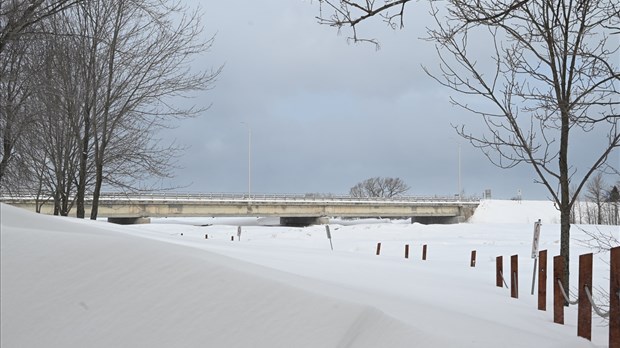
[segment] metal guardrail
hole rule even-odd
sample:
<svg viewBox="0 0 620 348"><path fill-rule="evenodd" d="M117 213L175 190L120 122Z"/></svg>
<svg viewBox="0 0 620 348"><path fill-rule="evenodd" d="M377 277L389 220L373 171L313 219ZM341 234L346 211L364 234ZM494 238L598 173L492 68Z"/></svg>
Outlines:
<svg viewBox="0 0 620 348"><path fill-rule="evenodd" d="M400 196L389 198L367 197L354 197L347 195L317 194L254 194L250 195L241 193L207 193L171 192L129 193L111 192L101 193L99 200L102 202L109 201L162 201L205 202L209 201L220 202L248 201L275 202L289 201L310 202L383 203L442 203L479 204L480 199L472 197L465 198L461 198L453 196ZM48 196L39 196L32 194L12 194L10 195L0 195L0 202L11 202L31 200L36 200L43 201L52 199ZM92 195L86 197L86 200L91 201Z"/></svg>

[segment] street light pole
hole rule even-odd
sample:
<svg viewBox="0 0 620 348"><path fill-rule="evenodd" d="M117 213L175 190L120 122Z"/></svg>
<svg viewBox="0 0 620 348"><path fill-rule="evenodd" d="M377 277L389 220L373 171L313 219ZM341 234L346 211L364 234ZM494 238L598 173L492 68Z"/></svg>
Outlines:
<svg viewBox="0 0 620 348"><path fill-rule="evenodd" d="M240 122L243 124L248 128L248 200L250 200L251 194L251 127L245 122Z"/></svg>
<svg viewBox="0 0 620 348"><path fill-rule="evenodd" d="M462 198L462 196L461 198L462 190L461 171L461 146L459 142L458 147L458 198L460 202Z"/></svg>

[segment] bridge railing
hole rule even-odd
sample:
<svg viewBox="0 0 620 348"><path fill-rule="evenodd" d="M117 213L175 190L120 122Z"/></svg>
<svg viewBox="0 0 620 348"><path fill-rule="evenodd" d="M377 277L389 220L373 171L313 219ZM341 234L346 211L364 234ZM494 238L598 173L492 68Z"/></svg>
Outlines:
<svg viewBox="0 0 620 348"><path fill-rule="evenodd" d="M370 197L353 197L349 195L331 194L266 194L262 193L249 195L246 193L206 193L184 192L159 192L137 193L111 192L106 192L101 194L100 201L275 201L326 202L358 202L362 203L379 202L418 202L422 203L427 202L466 203L479 203L480 199L476 197L438 196L398 196L390 198ZM39 196L29 193L14 193L9 195L5 194L0 195L0 202L5 202L31 200L37 200L42 201L47 200L51 197ZM87 196L86 200L91 201L93 196Z"/></svg>

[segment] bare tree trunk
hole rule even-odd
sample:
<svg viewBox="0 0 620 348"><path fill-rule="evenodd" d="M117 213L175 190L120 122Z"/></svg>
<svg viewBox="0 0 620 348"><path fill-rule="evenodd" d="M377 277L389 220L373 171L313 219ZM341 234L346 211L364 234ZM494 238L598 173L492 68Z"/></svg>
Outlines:
<svg viewBox="0 0 620 348"><path fill-rule="evenodd" d="M58 188L54 191L53 197L54 205L53 214L57 216L60 212L60 194Z"/></svg>
<svg viewBox="0 0 620 348"><path fill-rule="evenodd" d="M85 218L85 199L87 180L90 173L88 166L90 158L90 151L93 124L94 120L97 116L97 108L99 81L98 66L99 62L97 58L103 33L102 25L99 23L106 19L97 17L90 18L89 2L81 3L77 8L77 15L82 26L79 30L80 35L84 36L81 40L81 45L87 47L88 51L87 59L81 61L84 77L84 87L86 92L82 101L83 105L83 124L79 124L75 125L75 132L80 141L81 148L76 200L77 206L77 218ZM100 11L94 11L95 14Z"/></svg>
<svg viewBox="0 0 620 348"><path fill-rule="evenodd" d="M564 289L569 289L569 265L568 263L570 259L570 231L571 225L569 220L570 212L570 206L566 206L563 204L561 204L560 209L560 221L561 219L560 232L561 237L560 240L560 254L564 261L564 266L562 282ZM569 305L566 302L565 305Z"/></svg>
<svg viewBox="0 0 620 348"><path fill-rule="evenodd" d="M570 271L569 263L570 257L570 210L572 205L571 198L568 159L569 134L570 130L569 119L569 114L566 108L566 101L564 101L565 96L560 92L559 84L556 84L555 93L560 107L561 119L560 133L559 158L559 170L560 202L559 202L561 226L560 230L560 254L563 259L564 268L562 282L564 289L569 289Z"/></svg>
<svg viewBox="0 0 620 348"><path fill-rule="evenodd" d="M0 161L0 186L1 188L3 178L7 169L8 164L12 155L13 148L13 144L11 134L11 125L8 121L5 127L6 127L4 131L3 142L3 149L2 158Z"/></svg>
<svg viewBox="0 0 620 348"><path fill-rule="evenodd" d="M79 155L80 161L79 166L77 190L76 197L76 206L77 210L76 215L79 218L85 218L85 197L87 174L87 167L89 156L90 123L90 116L86 115L84 122L84 132L83 136L81 140L82 146L80 156Z"/></svg>
<svg viewBox="0 0 620 348"><path fill-rule="evenodd" d="M91 209L91 213L90 220L96 220L98 215L98 210L99 202L103 180L103 165L100 160L95 162L97 162L95 166L96 168L95 184L93 192L93 197Z"/></svg>

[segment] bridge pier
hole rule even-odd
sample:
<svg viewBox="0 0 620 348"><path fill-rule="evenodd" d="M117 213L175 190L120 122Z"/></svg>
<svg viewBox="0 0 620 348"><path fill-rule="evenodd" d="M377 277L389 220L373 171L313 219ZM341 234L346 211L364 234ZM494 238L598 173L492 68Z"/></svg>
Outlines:
<svg viewBox="0 0 620 348"><path fill-rule="evenodd" d="M123 225L140 224L149 224L151 220L149 219L151 218L139 217L108 217L108 222L111 223Z"/></svg>
<svg viewBox="0 0 620 348"><path fill-rule="evenodd" d="M314 225L329 224L329 217L280 217L280 225L285 226L289 226L300 227Z"/></svg>

